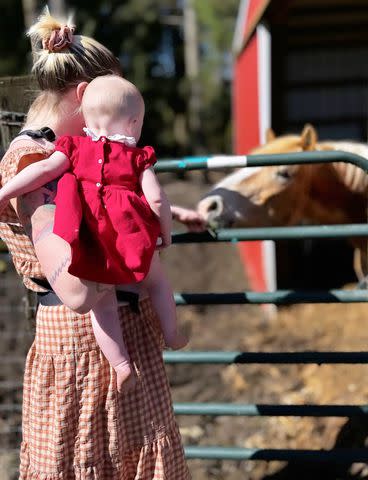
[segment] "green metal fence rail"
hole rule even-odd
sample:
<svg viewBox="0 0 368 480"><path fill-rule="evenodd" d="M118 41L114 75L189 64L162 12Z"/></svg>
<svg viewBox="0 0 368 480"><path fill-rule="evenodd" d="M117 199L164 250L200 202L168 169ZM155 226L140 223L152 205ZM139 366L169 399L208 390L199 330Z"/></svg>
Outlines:
<svg viewBox="0 0 368 480"><path fill-rule="evenodd" d="M351 449L338 448L329 450L301 450L279 449L264 449L231 447L200 447L190 446L185 449L187 459L206 459L229 460L245 460L286 461L319 462L350 463L357 462L368 462L368 449L361 448Z"/></svg>
<svg viewBox="0 0 368 480"><path fill-rule="evenodd" d="M250 228L224 229L220 229L212 232L196 233L175 233L173 236L173 243L192 243L231 242L235 243L241 241L264 240L306 239L319 238L323 238L327 239L332 238L361 237L368 236L368 225L362 224L349 224L345 225L332 225L310 226L278 227Z"/></svg>
<svg viewBox="0 0 368 480"><path fill-rule="evenodd" d="M179 363L204 364L250 364L254 363L261 364L319 364L368 364L368 352L323 352L319 351L283 352L251 352L229 351L172 351L164 353L164 359L166 363L178 364Z"/></svg>
<svg viewBox="0 0 368 480"><path fill-rule="evenodd" d="M368 352L322 352L318 351L278 352L177 351L164 353L164 362L171 364L256 364L368 364ZM352 153L336 151L332 152L305 152L301 153L245 156L190 157L177 160L160 160L155 168L157 172L172 172L203 169L219 169L241 167L340 162L351 163L368 173L368 160ZM300 303L355 303L368 301L368 290L344 290L312 291L281 290L273 292L186 293L175 293L176 305L264 304L286 305ZM201 242L236 242L240 241L278 239L368 237L368 224L351 224L339 225L230 229L222 229L198 234L190 233L178 233L173 235L173 243L178 244ZM305 416L328 417L366 417L368 413L368 405L286 405L207 403L189 403L174 403L174 410L177 415L236 416ZM368 449L354 448L349 449L337 448L325 450L265 449L211 446L186 446L185 451L188 459L245 460L335 462L351 463L356 462L368 462Z"/></svg>
<svg viewBox="0 0 368 480"><path fill-rule="evenodd" d="M285 305L311 303L363 303L368 301L368 290L340 290L318 291L277 290L273 292L251 292L213 293L176 293L175 296L176 305L180 306L189 305L226 305L235 304L239 305L244 304L264 304Z"/></svg>
<svg viewBox="0 0 368 480"><path fill-rule="evenodd" d="M368 405L284 405L262 404L237 404L215 403L176 403L174 409L176 415L194 415L227 416L302 416L325 417L332 417L365 416L368 412Z"/></svg>
<svg viewBox="0 0 368 480"><path fill-rule="evenodd" d="M215 364L219 365L242 364L368 364L368 352L336 352L308 351L286 352L190 351L164 352L164 362L171 364ZM172 172L191 170L280 165L341 162L350 163L368 172L368 160L348 152L328 151L330 152L309 152L274 155L193 157L176 160L161 160L155 167L156 172ZM340 290L318 291L279 290L274 292L180 293L175 294L176 304L180 306L192 305L245 304L265 304L286 305L300 303L355 303L368 301L368 290ZM368 405L296 405L205 403L174 403L174 410L177 415L234 416L299 416L367 418ZM185 450L187 459L248 460L322 462L341 462L349 464L356 462L368 462L368 448L335 448L328 450L263 449L213 446L187 446ZM179 244L201 242L232 242L273 239L368 237L368 225L360 224L336 225L235 229L222 229L201 234L185 233L174 234L172 243ZM1 382L0 389L13 389L20 388L10 382ZM20 409L20 405L8 405L2 407L4 412Z"/></svg>
<svg viewBox="0 0 368 480"><path fill-rule="evenodd" d="M212 156L188 157L178 160L171 159L161 160L156 164L155 169L158 172L170 172L209 169L213 170L240 167L273 166L318 163L329 163L340 162L353 164L367 172L368 170L368 164L367 159L353 153L340 151L314 151L312 152L303 152L283 154L224 156Z"/></svg>

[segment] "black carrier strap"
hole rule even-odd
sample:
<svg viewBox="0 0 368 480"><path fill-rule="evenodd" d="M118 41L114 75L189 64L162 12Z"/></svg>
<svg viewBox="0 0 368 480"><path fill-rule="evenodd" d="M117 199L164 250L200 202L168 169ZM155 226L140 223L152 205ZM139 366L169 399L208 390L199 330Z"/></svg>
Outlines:
<svg viewBox="0 0 368 480"><path fill-rule="evenodd" d="M37 296L39 304L46 306L53 306L62 305L63 303L53 290L49 282L46 279L32 278L30 279L39 286L47 290L46 292L37 292ZM128 302L130 307L133 312L138 314L140 313L139 304L139 294L133 292L118 290L116 292L118 302L119 301L124 302Z"/></svg>
<svg viewBox="0 0 368 480"><path fill-rule="evenodd" d="M35 139L40 138L44 138L50 142L54 142L56 138L56 136L54 132L51 128L48 127L44 127L38 130L24 130L20 132L18 136L23 135L27 135L30 137Z"/></svg>

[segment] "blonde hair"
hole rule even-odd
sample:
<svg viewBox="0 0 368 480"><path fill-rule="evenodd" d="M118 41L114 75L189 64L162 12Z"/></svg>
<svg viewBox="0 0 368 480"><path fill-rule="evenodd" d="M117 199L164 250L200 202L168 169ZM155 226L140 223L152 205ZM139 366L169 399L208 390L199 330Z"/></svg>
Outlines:
<svg viewBox="0 0 368 480"><path fill-rule="evenodd" d="M59 51L50 51L43 46L50 40L53 31L62 29L64 25L70 25L71 20L55 19L46 7L36 23L29 29L28 34L31 40L33 57L33 65L32 72L35 76L40 88L41 92L33 102L28 112L26 124L34 124L36 117L38 121L41 110L47 123L47 118L54 117L57 113L59 102L64 92L84 81L89 82L98 76L122 74L120 63L110 50L92 38L81 35L73 35L72 42Z"/></svg>
<svg viewBox="0 0 368 480"><path fill-rule="evenodd" d="M60 51L50 51L43 47L43 43L49 40L53 31L61 29L63 25L68 24L70 20L64 21L55 19L46 8L35 24L29 29L28 34L31 39L34 64L32 70L37 80L42 91L47 90L56 92L60 92L74 86L83 81L89 82L98 76L113 74L121 75L121 70L119 62L112 52L94 39L81 35L73 35L72 43L68 45Z"/></svg>

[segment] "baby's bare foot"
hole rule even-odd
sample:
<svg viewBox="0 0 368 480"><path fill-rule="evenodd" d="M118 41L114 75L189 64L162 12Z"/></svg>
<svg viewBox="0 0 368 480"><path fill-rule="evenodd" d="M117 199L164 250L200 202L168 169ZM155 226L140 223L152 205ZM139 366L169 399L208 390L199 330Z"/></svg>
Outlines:
<svg viewBox="0 0 368 480"><path fill-rule="evenodd" d="M167 346L168 347L174 350L178 350L183 348L187 345L189 341L188 337L180 332L175 332L177 333L165 342Z"/></svg>
<svg viewBox="0 0 368 480"><path fill-rule="evenodd" d="M114 367L117 375L116 382L117 389L119 393L126 392L130 390L134 387L136 383L136 379L134 374L128 362L122 362L122 363Z"/></svg>

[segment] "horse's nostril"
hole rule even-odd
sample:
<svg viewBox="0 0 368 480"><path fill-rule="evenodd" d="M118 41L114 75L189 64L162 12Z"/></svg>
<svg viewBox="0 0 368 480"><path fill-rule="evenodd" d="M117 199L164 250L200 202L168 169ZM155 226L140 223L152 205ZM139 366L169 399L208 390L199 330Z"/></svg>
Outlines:
<svg viewBox="0 0 368 480"><path fill-rule="evenodd" d="M217 201L215 200L214 200L208 205L207 210L209 212L214 211L218 209L219 205Z"/></svg>
<svg viewBox="0 0 368 480"><path fill-rule="evenodd" d="M203 199L202 199L198 205L198 210L207 220L210 218L212 219L221 216L223 209L223 202L221 197L217 195L212 195Z"/></svg>

